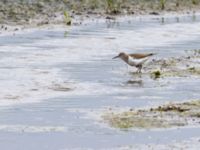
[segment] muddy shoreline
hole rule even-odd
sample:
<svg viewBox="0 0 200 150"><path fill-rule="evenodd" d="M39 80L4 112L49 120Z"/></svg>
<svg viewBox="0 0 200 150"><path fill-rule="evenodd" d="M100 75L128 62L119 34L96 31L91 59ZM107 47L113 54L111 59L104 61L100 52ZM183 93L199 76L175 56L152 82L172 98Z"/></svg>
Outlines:
<svg viewBox="0 0 200 150"><path fill-rule="evenodd" d="M174 1L166 2L162 4L159 0L155 1L151 0L150 1L144 0L143 1L119 0L115 1L109 0L102 1L98 0L82 0L76 1L68 0L70 1L62 0L57 1L55 0L48 1L46 0L36 0L18 1L8 0L0 2L0 34L10 31L16 31L21 30L25 28L39 27L49 25L80 25L84 20L103 19L108 19L115 20L117 17L129 15L130 16L149 15L153 15L176 14L194 14L198 11L200 7L200 3L197 1Z"/></svg>

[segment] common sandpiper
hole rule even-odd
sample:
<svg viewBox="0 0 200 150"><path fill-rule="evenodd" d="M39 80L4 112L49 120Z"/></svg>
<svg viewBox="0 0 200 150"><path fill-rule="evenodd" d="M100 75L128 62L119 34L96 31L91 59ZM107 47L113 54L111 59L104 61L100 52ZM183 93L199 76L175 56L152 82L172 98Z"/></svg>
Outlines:
<svg viewBox="0 0 200 150"><path fill-rule="evenodd" d="M142 67L142 66L149 58L149 57L154 55L154 53L140 54L142 53L127 54L123 52L120 52L122 53L118 53L120 54L114 57L113 58L113 59L120 58L129 65L132 66L136 67L138 69L137 72L140 73L141 73Z"/></svg>

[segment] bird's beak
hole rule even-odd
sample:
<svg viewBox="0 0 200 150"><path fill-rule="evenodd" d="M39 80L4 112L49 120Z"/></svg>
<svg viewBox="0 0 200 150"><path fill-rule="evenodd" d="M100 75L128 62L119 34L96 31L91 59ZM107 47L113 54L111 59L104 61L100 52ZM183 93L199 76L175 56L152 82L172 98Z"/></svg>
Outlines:
<svg viewBox="0 0 200 150"><path fill-rule="evenodd" d="M114 57L111 59L115 59L119 57L119 55Z"/></svg>

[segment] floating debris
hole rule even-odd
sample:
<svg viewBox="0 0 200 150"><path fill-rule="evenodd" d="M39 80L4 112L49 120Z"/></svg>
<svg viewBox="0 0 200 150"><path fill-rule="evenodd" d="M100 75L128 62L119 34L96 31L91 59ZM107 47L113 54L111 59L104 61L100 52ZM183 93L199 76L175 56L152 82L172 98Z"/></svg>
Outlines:
<svg viewBox="0 0 200 150"><path fill-rule="evenodd" d="M134 84L138 85L142 85L143 83L143 81L141 80L129 80L126 82L127 84L136 85Z"/></svg>
<svg viewBox="0 0 200 150"><path fill-rule="evenodd" d="M3 98L11 100L19 100L20 98L20 96L16 95L7 95Z"/></svg>
<svg viewBox="0 0 200 150"><path fill-rule="evenodd" d="M57 84L53 84L51 88L50 86L49 89L51 89L55 91L60 91L64 92L69 91L72 89L70 88L65 85Z"/></svg>

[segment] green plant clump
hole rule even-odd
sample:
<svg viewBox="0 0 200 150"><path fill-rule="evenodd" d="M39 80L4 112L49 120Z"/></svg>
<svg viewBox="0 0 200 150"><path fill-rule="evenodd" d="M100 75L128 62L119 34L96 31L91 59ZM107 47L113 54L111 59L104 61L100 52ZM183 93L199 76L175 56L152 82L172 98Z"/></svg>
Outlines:
<svg viewBox="0 0 200 150"><path fill-rule="evenodd" d="M198 3L198 0L192 0L192 4L195 5L199 4Z"/></svg>
<svg viewBox="0 0 200 150"><path fill-rule="evenodd" d="M160 0L161 11L162 10L166 9L165 8L165 5L166 1L164 0Z"/></svg>
<svg viewBox="0 0 200 150"><path fill-rule="evenodd" d="M112 127L125 130L132 128L137 129L153 129L164 128L179 127L189 125L199 125L200 117L200 100L192 100L192 101L181 103L172 103L165 105L159 106L154 108L146 109L142 109L134 111L132 110L126 111L119 113L115 113L111 112L109 113L105 113L102 117L104 120L106 122Z"/></svg>
<svg viewBox="0 0 200 150"><path fill-rule="evenodd" d="M157 79L161 77L161 72L158 70L153 72L152 71L151 76L155 79Z"/></svg>
<svg viewBox="0 0 200 150"><path fill-rule="evenodd" d="M105 0L106 5L106 9L107 13L113 14L117 14L120 13L121 3L121 1L119 0Z"/></svg>
<svg viewBox="0 0 200 150"><path fill-rule="evenodd" d="M66 11L64 11L64 21L66 24L67 25L71 25L72 24L72 20L68 12Z"/></svg>

